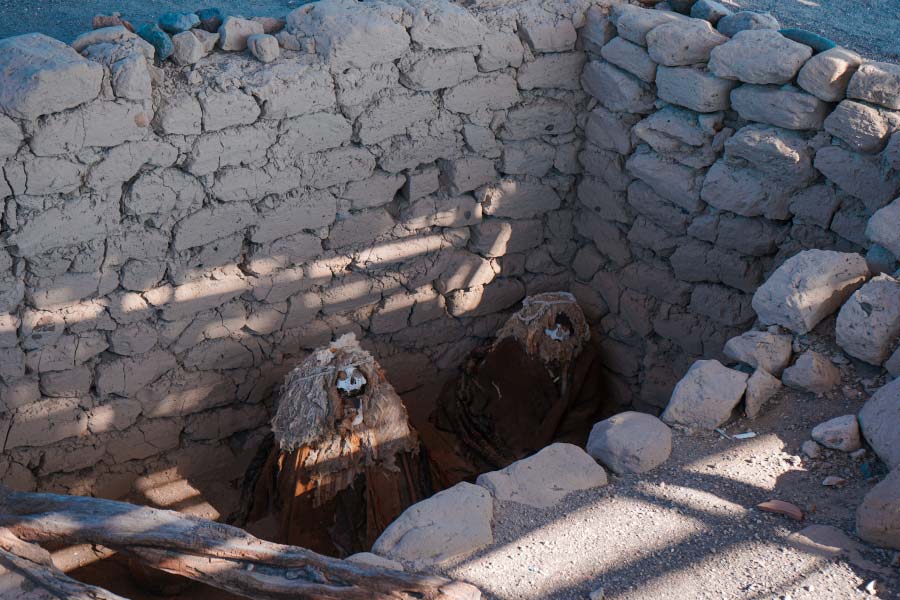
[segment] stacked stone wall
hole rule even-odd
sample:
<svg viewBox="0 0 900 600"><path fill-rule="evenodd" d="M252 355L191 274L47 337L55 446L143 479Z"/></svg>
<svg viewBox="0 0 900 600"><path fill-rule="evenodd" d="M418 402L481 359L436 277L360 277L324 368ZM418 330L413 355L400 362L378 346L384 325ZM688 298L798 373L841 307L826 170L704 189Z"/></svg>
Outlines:
<svg viewBox="0 0 900 600"><path fill-rule="evenodd" d="M708 16L713 22L677 13L620 4L608 16L591 11L580 37L588 57L581 81L593 98L584 125L585 135L575 223L582 242L573 262L573 291L599 322L613 370L634 392L635 405L654 412L667 405L674 385L698 357L721 358L725 341L747 329L756 318L750 302L754 291L777 266L803 249L814 248L862 252L875 272L894 272L897 257L866 237L869 218L900 194L900 66L873 62L807 32L770 29L779 23L752 13L724 14L710 9L716 2L678 3L696 15ZM886 245L895 237L882 228L873 238Z"/></svg>
<svg viewBox="0 0 900 600"><path fill-rule="evenodd" d="M247 52L214 51L215 35L180 36L173 61L154 61L155 48L121 26L95 30L68 46L36 34L0 41L0 201L3 212L0 263L0 480L15 487L110 496L219 468L237 476L267 428L272 390L309 350L352 330L375 355L419 419L445 379L477 345L490 337L526 294L571 288L593 320L622 404L657 411L696 356L718 357L725 341L753 320L750 295L772 269L803 247L866 250L885 265L895 258L865 238L866 219L900 192L900 119L888 89L893 71L840 50L816 54L774 32L727 38L699 19L603 0L459 4L438 0L358 2L323 0L295 10L278 36L281 57L265 64ZM239 51L241 26L256 34L264 25L233 20L218 44Z"/></svg>
<svg viewBox="0 0 900 600"><path fill-rule="evenodd" d="M313 348L351 330L375 353L398 391L408 394L451 373L474 347L491 336L525 294L568 288L569 266L576 250L572 223L581 134L578 120L588 100L578 81L585 59L575 40L585 7L468 9L443 1L357 3L328 0L291 13L280 36L282 57L266 65L247 52L214 52L191 65L154 61L152 46L122 27L96 30L76 40L72 48L36 34L0 41L0 202L4 209L0 255L0 415L3 481L19 487L109 496L126 494L138 476L152 481L227 467L236 476L268 424L272 387Z"/></svg>

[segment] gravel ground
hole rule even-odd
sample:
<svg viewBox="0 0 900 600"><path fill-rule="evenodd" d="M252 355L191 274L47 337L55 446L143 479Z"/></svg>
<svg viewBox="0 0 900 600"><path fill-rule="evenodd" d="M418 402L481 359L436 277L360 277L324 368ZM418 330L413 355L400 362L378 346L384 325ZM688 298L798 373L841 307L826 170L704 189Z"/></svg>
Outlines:
<svg viewBox="0 0 900 600"><path fill-rule="evenodd" d="M0 38L35 31L39 31L67 42L89 28L93 14L118 11L136 24L153 20L166 11L193 10L208 6L217 6L236 14L281 16L303 3L303 0L216 0L210 1L154 0L7 0L0 0ZM900 62L900 0L722 0L731 7L769 11L776 15L785 26L805 28L827 36L839 43L862 53L869 58Z"/></svg>
<svg viewBox="0 0 900 600"><path fill-rule="evenodd" d="M649 474L616 478L605 488L572 494L553 509L540 510L509 502L496 506L495 544L444 569L445 574L477 584L493 600L584 600L593 589L604 588L606 600L711 599L774 600L843 600L873 598L864 589L874 579L878 598L900 599L900 571L890 566L896 554L861 544L858 555L831 559L790 544L787 537L811 524L831 525L853 535L856 508L871 485L861 474L861 464L840 452L828 451L816 462L801 457L799 448L813 426L829 418L857 412L867 395L858 383L829 398L815 398L810 394L786 392L756 421L739 420L727 428L732 433L754 430L759 436L745 441L725 439L714 433L676 434L671 460ZM757 503L776 498L798 504L807 516L803 523L755 509ZM839 489L822 487L821 482L828 475L844 476L849 484ZM845 383L853 377L846 366Z"/></svg>
<svg viewBox="0 0 900 600"><path fill-rule="evenodd" d="M108 14L119 12L136 26L143 23L156 21L161 14L171 11L192 11L213 6L221 8L229 13L247 16L282 16L304 3L299 0L5 0L0 0L0 38L31 32L41 32L68 43L80 34L91 29L91 19L97 13Z"/></svg>

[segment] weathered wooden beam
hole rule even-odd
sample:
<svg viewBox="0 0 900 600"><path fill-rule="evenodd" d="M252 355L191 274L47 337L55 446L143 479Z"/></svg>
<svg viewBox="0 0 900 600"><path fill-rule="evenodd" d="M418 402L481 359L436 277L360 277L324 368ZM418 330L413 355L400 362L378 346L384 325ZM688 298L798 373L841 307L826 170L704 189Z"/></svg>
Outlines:
<svg viewBox="0 0 900 600"><path fill-rule="evenodd" d="M135 558L153 567L200 581L223 590L258 599L361 600L476 600L482 595L474 586L437 576L399 572L327 557L303 548L272 543L259 539L236 527L170 511L97 498L18 492L0 487L0 525L22 540L33 542L55 541L99 544Z"/></svg>

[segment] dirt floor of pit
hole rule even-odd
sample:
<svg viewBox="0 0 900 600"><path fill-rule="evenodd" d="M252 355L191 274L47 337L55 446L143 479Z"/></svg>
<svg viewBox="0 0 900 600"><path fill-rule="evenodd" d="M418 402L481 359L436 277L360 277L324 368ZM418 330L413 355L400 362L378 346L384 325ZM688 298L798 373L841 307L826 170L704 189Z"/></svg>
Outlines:
<svg viewBox="0 0 900 600"><path fill-rule="evenodd" d="M864 475L882 468L869 451L865 461L858 461L839 451L825 450L819 461L803 457L800 448L814 426L837 415L856 414L880 380L864 365L842 365L842 386L824 398L797 391L783 391L755 421L742 418L726 426L729 434L753 431L758 436L745 440L727 439L716 433L675 433L671 459L649 474L614 477L607 487L569 495L560 505L544 511L513 503L501 503L495 507L494 545L441 570L446 574L478 585L490 599L541 600L586 599L591 591L604 588L606 600L710 599L783 600L900 599L900 554L862 544L855 555L832 558L794 547L787 537L813 524L834 526L854 538L856 509L874 482ZM756 504L775 498L796 504L806 513L803 523L755 509ZM833 355L840 355L829 339L811 337L809 347ZM821 482L829 475L844 477L848 484L839 488L824 487ZM832 318L821 329L834 331ZM874 580L875 595L864 589Z"/></svg>

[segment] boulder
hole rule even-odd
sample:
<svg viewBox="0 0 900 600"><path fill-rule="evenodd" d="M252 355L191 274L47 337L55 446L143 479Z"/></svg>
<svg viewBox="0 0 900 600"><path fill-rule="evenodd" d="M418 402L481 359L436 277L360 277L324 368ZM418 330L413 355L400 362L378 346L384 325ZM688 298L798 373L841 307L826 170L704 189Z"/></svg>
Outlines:
<svg viewBox="0 0 900 600"><path fill-rule="evenodd" d="M264 29L262 24L254 21L233 16L226 17L218 31L220 37L219 42L220 48L225 51L242 51L247 49L248 45L248 40L252 35L264 33Z"/></svg>
<svg viewBox="0 0 900 600"><path fill-rule="evenodd" d="M491 524L493 513L493 500L487 489L464 481L409 507L385 529L373 545L372 552L389 559L412 563L413 570L421 570L472 552L493 542Z"/></svg>
<svg viewBox="0 0 900 600"><path fill-rule="evenodd" d="M900 282L888 275L879 275L869 281L853 294L842 307L838 315L836 325L836 339L839 346L848 354L874 365L881 366L889 356L900 335Z"/></svg>
<svg viewBox="0 0 900 600"><path fill-rule="evenodd" d="M733 90L730 95L732 105L743 119L774 125L788 129L801 130L816 130L821 128L824 120L830 109L829 105L810 94L790 85L781 86L767 85L742 85Z"/></svg>
<svg viewBox="0 0 900 600"><path fill-rule="evenodd" d="M868 221L865 232L869 239L890 251L896 259L900 260L900 196L889 204L877 210Z"/></svg>
<svg viewBox="0 0 900 600"><path fill-rule="evenodd" d="M185 31L172 36L173 50L172 59L177 64L181 66L197 64L207 53L202 41L190 31Z"/></svg>
<svg viewBox="0 0 900 600"><path fill-rule="evenodd" d="M697 0L691 8L690 15L692 18L708 20L714 26L724 17L734 14L729 8L722 4L713 0Z"/></svg>
<svg viewBox="0 0 900 600"><path fill-rule="evenodd" d="M648 53L646 49L621 37L615 37L602 47L600 53L603 58L614 65L630 73L645 82L650 83L655 81L657 66Z"/></svg>
<svg viewBox="0 0 900 600"><path fill-rule="evenodd" d="M823 319L839 307L868 277L868 269L864 257L856 254L822 250L808 250L799 253L784 262L754 294L752 304L763 324L778 324L797 333L808 333Z"/></svg>
<svg viewBox="0 0 900 600"><path fill-rule="evenodd" d="M825 447L849 453L861 448L861 441L858 421L856 415L847 415L831 419L814 427L811 435L812 439Z"/></svg>
<svg viewBox="0 0 900 600"><path fill-rule="evenodd" d="M900 65L883 62L867 62L859 67L852 77L847 90L847 97L861 99L894 110L900 110Z"/></svg>
<svg viewBox="0 0 900 600"><path fill-rule="evenodd" d="M863 154L850 151L838 145L830 145L822 148L816 153L814 164L817 169L830 180L835 183L845 192L862 200L869 212L877 210L889 202L900 192L900 173L884 167L883 156ZM856 242L861 245L865 244L865 240Z"/></svg>
<svg viewBox="0 0 900 600"><path fill-rule="evenodd" d="M174 51L174 46L170 36L155 24L144 24L135 31L143 40L153 46L156 57L160 62L170 57Z"/></svg>
<svg viewBox="0 0 900 600"><path fill-rule="evenodd" d="M655 28L646 35L647 46L650 57L657 63L667 66L686 66L709 61L711 53L715 48L723 44L730 43L727 37L715 31L707 21L698 19L689 20L666 23Z"/></svg>
<svg viewBox="0 0 900 600"><path fill-rule="evenodd" d="M781 381L761 368L757 368L747 381L747 389L745 393L745 413L748 418L755 418L761 411L766 402L774 396L782 387Z"/></svg>
<svg viewBox="0 0 900 600"><path fill-rule="evenodd" d="M515 502L538 508L548 508L556 504L569 493L607 485L607 473L582 448L566 443L555 443L543 449L532 456L515 462L501 470L481 474L477 479L476 483L490 491L495 499L510 502Z"/></svg>
<svg viewBox="0 0 900 600"><path fill-rule="evenodd" d="M889 468L893 469L900 465L900 429L897 425L900 421L900 377L879 388L864 405L859 414L859 421L863 436L878 456Z"/></svg>
<svg viewBox="0 0 900 600"><path fill-rule="evenodd" d="M741 31L728 42L710 49L709 69L719 77L755 84L781 84L790 82L812 54L812 49L805 45L794 42L786 38L776 31L769 29Z"/></svg>
<svg viewBox="0 0 900 600"><path fill-rule="evenodd" d="M672 434L668 426L655 416L643 413L630 411L621 413L595 424L592 429L586 447L587 453L617 474L642 473L652 470L667 460L671 452Z"/></svg>
<svg viewBox="0 0 900 600"><path fill-rule="evenodd" d="M670 103L703 113L722 111L731 108L730 92L739 84L735 81L719 78L705 69L690 67L670 67L660 66L657 70L656 81L659 98Z"/></svg>
<svg viewBox="0 0 900 600"><path fill-rule="evenodd" d="M895 469L882 481L867 493L857 511L856 521L857 531L860 538L878 546L900 550L900 469Z"/></svg>
<svg viewBox="0 0 900 600"><path fill-rule="evenodd" d="M0 40L0 73L2 77L0 88L0 110L12 117L33 120L40 116L73 108L96 98L100 92L104 71L100 64L87 60L66 44L39 33L30 33Z"/></svg>
<svg viewBox="0 0 900 600"><path fill-rule="evenodd" d="M654 28L665 23L676 21L683 22L687 19L682 15L672 12L647 9L628 4L619 4L614 7L610 17L617 30L618 35L629 41L642 46L646 46L646 36Z"/></svg>
<svg viewBox="0 0 900 600"><path fill-rule="evenodd" d="M727 421L745 392L748 378L747 374L727 368L715 360L701 360L695 362L682 379L676 384L668 405L661 417L665 423L705 429L714 429Z"/></svg>
<svg viewBox="0 0 900 600"><path fill-rule="evenodd" d="M652 111L655 105L655 97L651 90L637 78L629 73L620 69L605 61L589 61L585 66L581 77L582 83L586 91L599 100L601 104L611 111L635 113L647 113Z"/></svg>
<svg viewBox="0 0 900 600"><path fill-rule="evenodd" d="M187 13L167 12L160 16L157 25L164 31L170 34L176 34L187 31L200 25L201 21L198 15L194 13Z"/></svg>
<svg viewBox="0 0 900 600"><path fill-rule="evenodd" d="M782 377L783 383L790 387L818 394L822 394L831 390L840 383L841 377L840 371L825 355L812 351L807 351L798 358L795 364L785 370Z"/></svg>
<svg viewBox="0 0 900 600"><path fill-rule="evenodd" d="M822 100L828 102L835 102L844 99L850 81L862 61L862 56L852 51L838 47L815 55L804 64L798 75L797 82L798 86Z"/></svg>
<svg viewBox="0 0 900 600"><path fill-rule="evenodd" d="M199 22L198 27L203 30L212 33L218 31L222 24L225 18L225 15L220 8L205 8L197 11L196 14L198 16Z"/></svg>
<svg viewBox="0 0 900 600"><path fill-rule="evenodd" d="M790 362L792 351L792 336L761 331L748 331L741 335L728 340L724 348L724 354L734 360L765 371L776 376L780 375Z"/></svg>
<svg viewBox="0 0 900 600"><path fill-rule="evenodd" d="M740 11L731 15L725 16L720 19L717 24L717 30L727 36L733 37L741 31L750 30L758 30L763 29L776 30L780 28L780 23L772 14L753 11Z"/></svg>

